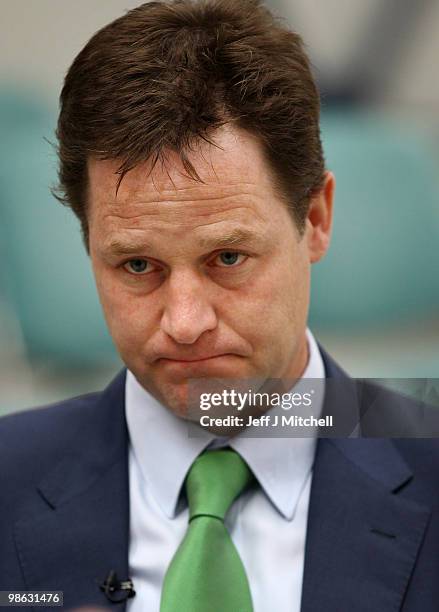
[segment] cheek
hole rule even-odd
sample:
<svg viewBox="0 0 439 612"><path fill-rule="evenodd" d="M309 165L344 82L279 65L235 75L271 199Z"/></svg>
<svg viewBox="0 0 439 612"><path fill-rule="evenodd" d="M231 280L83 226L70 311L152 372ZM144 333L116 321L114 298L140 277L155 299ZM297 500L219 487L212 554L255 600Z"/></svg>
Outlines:
<svg viewBox="0 0 439 612"><path fill-rule="evenodd" d="M295 253L287 258L281 258L267 269L242 291L228 300L224 317L227 322L229 316L236 326L235 330L252 343L254 349L264 353L275 352L285 344L290 344L295 334L302 333L307 317L309 298L309 266L305 257L300 253Z"/></svg>
<svg viewBox="0 0 439 612"><path fill-rule="evenodd" d="M144 340L147 335L147 330L153 327L153 314L151 304L145 306L145 298L131 293L109 276L102 275L96 281L99 296L105 317L110 333L118 348L127 345L133 346Z"/></svg>

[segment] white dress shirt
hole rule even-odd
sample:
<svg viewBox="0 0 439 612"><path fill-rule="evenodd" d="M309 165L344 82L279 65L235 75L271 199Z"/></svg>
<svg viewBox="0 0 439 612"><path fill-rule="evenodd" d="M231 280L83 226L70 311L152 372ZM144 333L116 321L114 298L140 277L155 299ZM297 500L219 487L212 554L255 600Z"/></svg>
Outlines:
<svg viewBox="0 0 439 612"><path fill-rule="evenodd" d="M316 441L315 437L299 438L246 437L240 434L226 442L248 462L260 486L245 491L232 505L226 517L225 524L240 555L247 574L251 590L254 612L300 612L308 506ZM126 415L130 441L129 455L130 527L129 558L129 576L133 579L136 596L127 602L127 612L159 612L161 591L164 575L187 529L188 510L184 495L179 496L187 473L196 457L208 446L217 447L226 443L204 429L199 437L189 437L187 423L173 414L139 384L132 373L128 371L126 382ZM301 378L325 379L324 365L317 345L311 332L307 330L309 361ZM312 413L319 414L322 408L323 394L319 394Z"/></svg>

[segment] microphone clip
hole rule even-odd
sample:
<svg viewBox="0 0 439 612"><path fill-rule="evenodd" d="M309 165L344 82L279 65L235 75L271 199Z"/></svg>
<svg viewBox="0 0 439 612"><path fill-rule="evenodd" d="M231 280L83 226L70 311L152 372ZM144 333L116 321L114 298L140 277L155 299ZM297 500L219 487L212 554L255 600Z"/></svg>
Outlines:
<svg viewBox="0 0 439 612"><path fill-rule="evenodd" d="M135 596L136 593L134 589L132 580L129 577L125 580L119 580L115 571L116 570L111 570L103 583L99 585L100 590L104 592L108 600L113 603L119 603Z"/></svg>

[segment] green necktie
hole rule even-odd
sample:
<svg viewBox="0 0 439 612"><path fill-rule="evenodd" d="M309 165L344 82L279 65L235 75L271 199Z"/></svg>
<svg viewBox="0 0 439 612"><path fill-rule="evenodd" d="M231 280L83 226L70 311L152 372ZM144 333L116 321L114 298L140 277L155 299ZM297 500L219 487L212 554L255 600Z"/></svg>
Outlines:
<svg viewBox="0 0 439 612"><path fill-rule="evenodd" d="M231 449L204 451L194 462L188 474L185 484L189 507L189 525L184 538L176 552L165 575L161 599L160 612L249 612L253 610L249 585L243 564L224 524L224 518L234 500L254 478L250 470L242 458Z"/></svg>

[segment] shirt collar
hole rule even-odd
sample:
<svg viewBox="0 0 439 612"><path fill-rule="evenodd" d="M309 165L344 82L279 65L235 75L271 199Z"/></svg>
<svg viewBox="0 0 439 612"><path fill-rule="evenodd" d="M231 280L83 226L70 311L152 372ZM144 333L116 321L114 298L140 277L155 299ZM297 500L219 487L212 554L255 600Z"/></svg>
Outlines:
<svg viewBox="0 0 439 612"><path fill-rule="evenodd" d="M131 448L142 475L161 509L170 518L175 517L179 495L188 471L196 457L207 447L218 447L227 444L242 456L248 464L271 502L286 519L293 520L299 497L311 470L314 458L316 437L300 438L260 438L238 435L232 439L218 438L212 433L198 427L196 436L189 436L188 422L176 416L140 385L132 373L127 371L125 397L126 416ZM308 363L302 377L324 380L325 372L322 358L314 337L307 328L307 339L309 350ZM323 403L324 388L314 402L313 414L320 414Z"/></svg>

